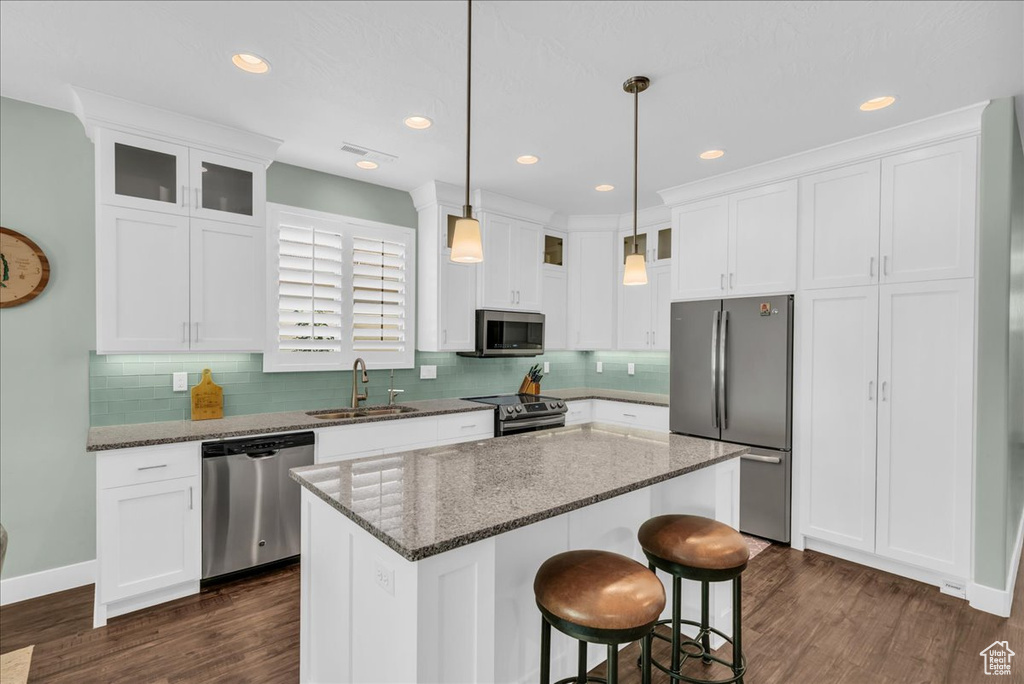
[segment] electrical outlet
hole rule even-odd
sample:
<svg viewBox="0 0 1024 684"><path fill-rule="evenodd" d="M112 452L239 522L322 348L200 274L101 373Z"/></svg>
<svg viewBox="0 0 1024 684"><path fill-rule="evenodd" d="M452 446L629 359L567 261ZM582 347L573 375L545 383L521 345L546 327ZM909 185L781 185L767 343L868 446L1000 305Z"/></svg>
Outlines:
<svg viewBox="0 0 1024 684"><path fill-rule="evenodd" d="M599 361L597 362L596 363L596 372L599 373L603 373L603 362Z"/></svg>
<svg viewBox="0 0 1024 684"><path fill-rule="evenodd" d="M628 375L632 376L635 375L635 363L628 363L627 365L627 369Z"/></svg>
<svg viewBox="0 0 1024 684"><path fill-rule="evenodd" d="M544 362L543 365L543 372L546 374L550 373L550 362Z"/></svg>
<svg viewBox="0 0 1024 684"><path fill-rule="evenodd" d="M177 392L183 392L188 390L188 376L187 372L174 372L172 375L172 391Z"/></svg>
<svg viewBox="0 0 1024 684"><path fill-rule="evenodd" d="M437 375L437 369L436 365L422 365L420 368L420 379L436 379Z"/></svg>
<svg viewBox="0 0 1024 684"><path fill-rule="evenodd" d="M384 591L393 596L395 592L394 581L394 569L387 566L380 559L374 558L374 577L376 582Z"/></svg>

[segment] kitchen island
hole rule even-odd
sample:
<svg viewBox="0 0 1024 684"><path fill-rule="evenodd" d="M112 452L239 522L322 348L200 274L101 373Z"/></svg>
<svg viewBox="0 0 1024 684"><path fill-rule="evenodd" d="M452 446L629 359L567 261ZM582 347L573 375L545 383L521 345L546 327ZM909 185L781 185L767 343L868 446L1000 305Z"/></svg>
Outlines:
<svg viewBox="0 0 1024 684"><path fill-rule="evenodd" d="M635 532L648 517L665 513L695 513L738 525L739 460L747 448L725 443L598 424L587 424L515 436L294 469L290 475L302 485L301 682L537 682L540 620L531 589L535 571L547 557L568 549L593 548L611 550L644 561ZM552 680L572 674L576 659L574 643L558 634L552 643ZM713 591L712 622L728 631L731 609L726 586L722 597ZM684 597L684 612L695 615L699 593L691 586ZM600 649L591 649L592 665L601 661Z"/></svg>

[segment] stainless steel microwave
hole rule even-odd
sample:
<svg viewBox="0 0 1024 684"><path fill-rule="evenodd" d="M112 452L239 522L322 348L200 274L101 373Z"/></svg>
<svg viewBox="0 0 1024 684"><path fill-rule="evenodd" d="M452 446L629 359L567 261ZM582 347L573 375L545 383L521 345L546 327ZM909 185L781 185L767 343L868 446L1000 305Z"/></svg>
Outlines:
<svg viewBox="0 0 1024 684"><path fill-rule="evenodd" d="M475 352L458 352L463 356L486 357L499 357L536 356L544 353L544 314L531 312L519 312L481 309L476 311Z"/></svg>

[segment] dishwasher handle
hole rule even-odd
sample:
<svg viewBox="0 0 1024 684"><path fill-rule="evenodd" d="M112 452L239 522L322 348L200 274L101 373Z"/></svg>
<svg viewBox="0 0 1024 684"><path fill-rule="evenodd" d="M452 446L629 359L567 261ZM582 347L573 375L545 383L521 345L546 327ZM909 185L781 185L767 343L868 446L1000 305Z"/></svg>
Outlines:
<svg viewBox="0 0 1024 684"><path fill-rule="evenodd" d="M234 455L254 455L258 457L268 457L281 450L315 444L315 434L311 431L306 432L292 433L282 435L256 436L238 439L205 442L202 446L202 458L220 457Z"/></svg>
<svg viewBox="0 0 1024 684"><path fill-rule="evenodd" d="M277 455L281 450L275 449L269 449L271 450L255 451L250 451L245 453L246 456L254 460L260 460L270 458Z"/></svg>

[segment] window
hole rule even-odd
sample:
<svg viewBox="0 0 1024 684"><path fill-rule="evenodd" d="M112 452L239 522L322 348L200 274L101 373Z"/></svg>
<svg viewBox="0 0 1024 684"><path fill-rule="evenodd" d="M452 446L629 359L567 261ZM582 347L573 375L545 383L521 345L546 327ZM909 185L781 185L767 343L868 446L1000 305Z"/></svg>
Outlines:
<svg viewBox="0 0 1024 684"><path fill-rule="evenodd" d="M414 364L414 230L280 205L269 204L268 257L268 320L264 371L340 370L350 368L356 357L362 357L370 368L411 368Z"/></svg>

